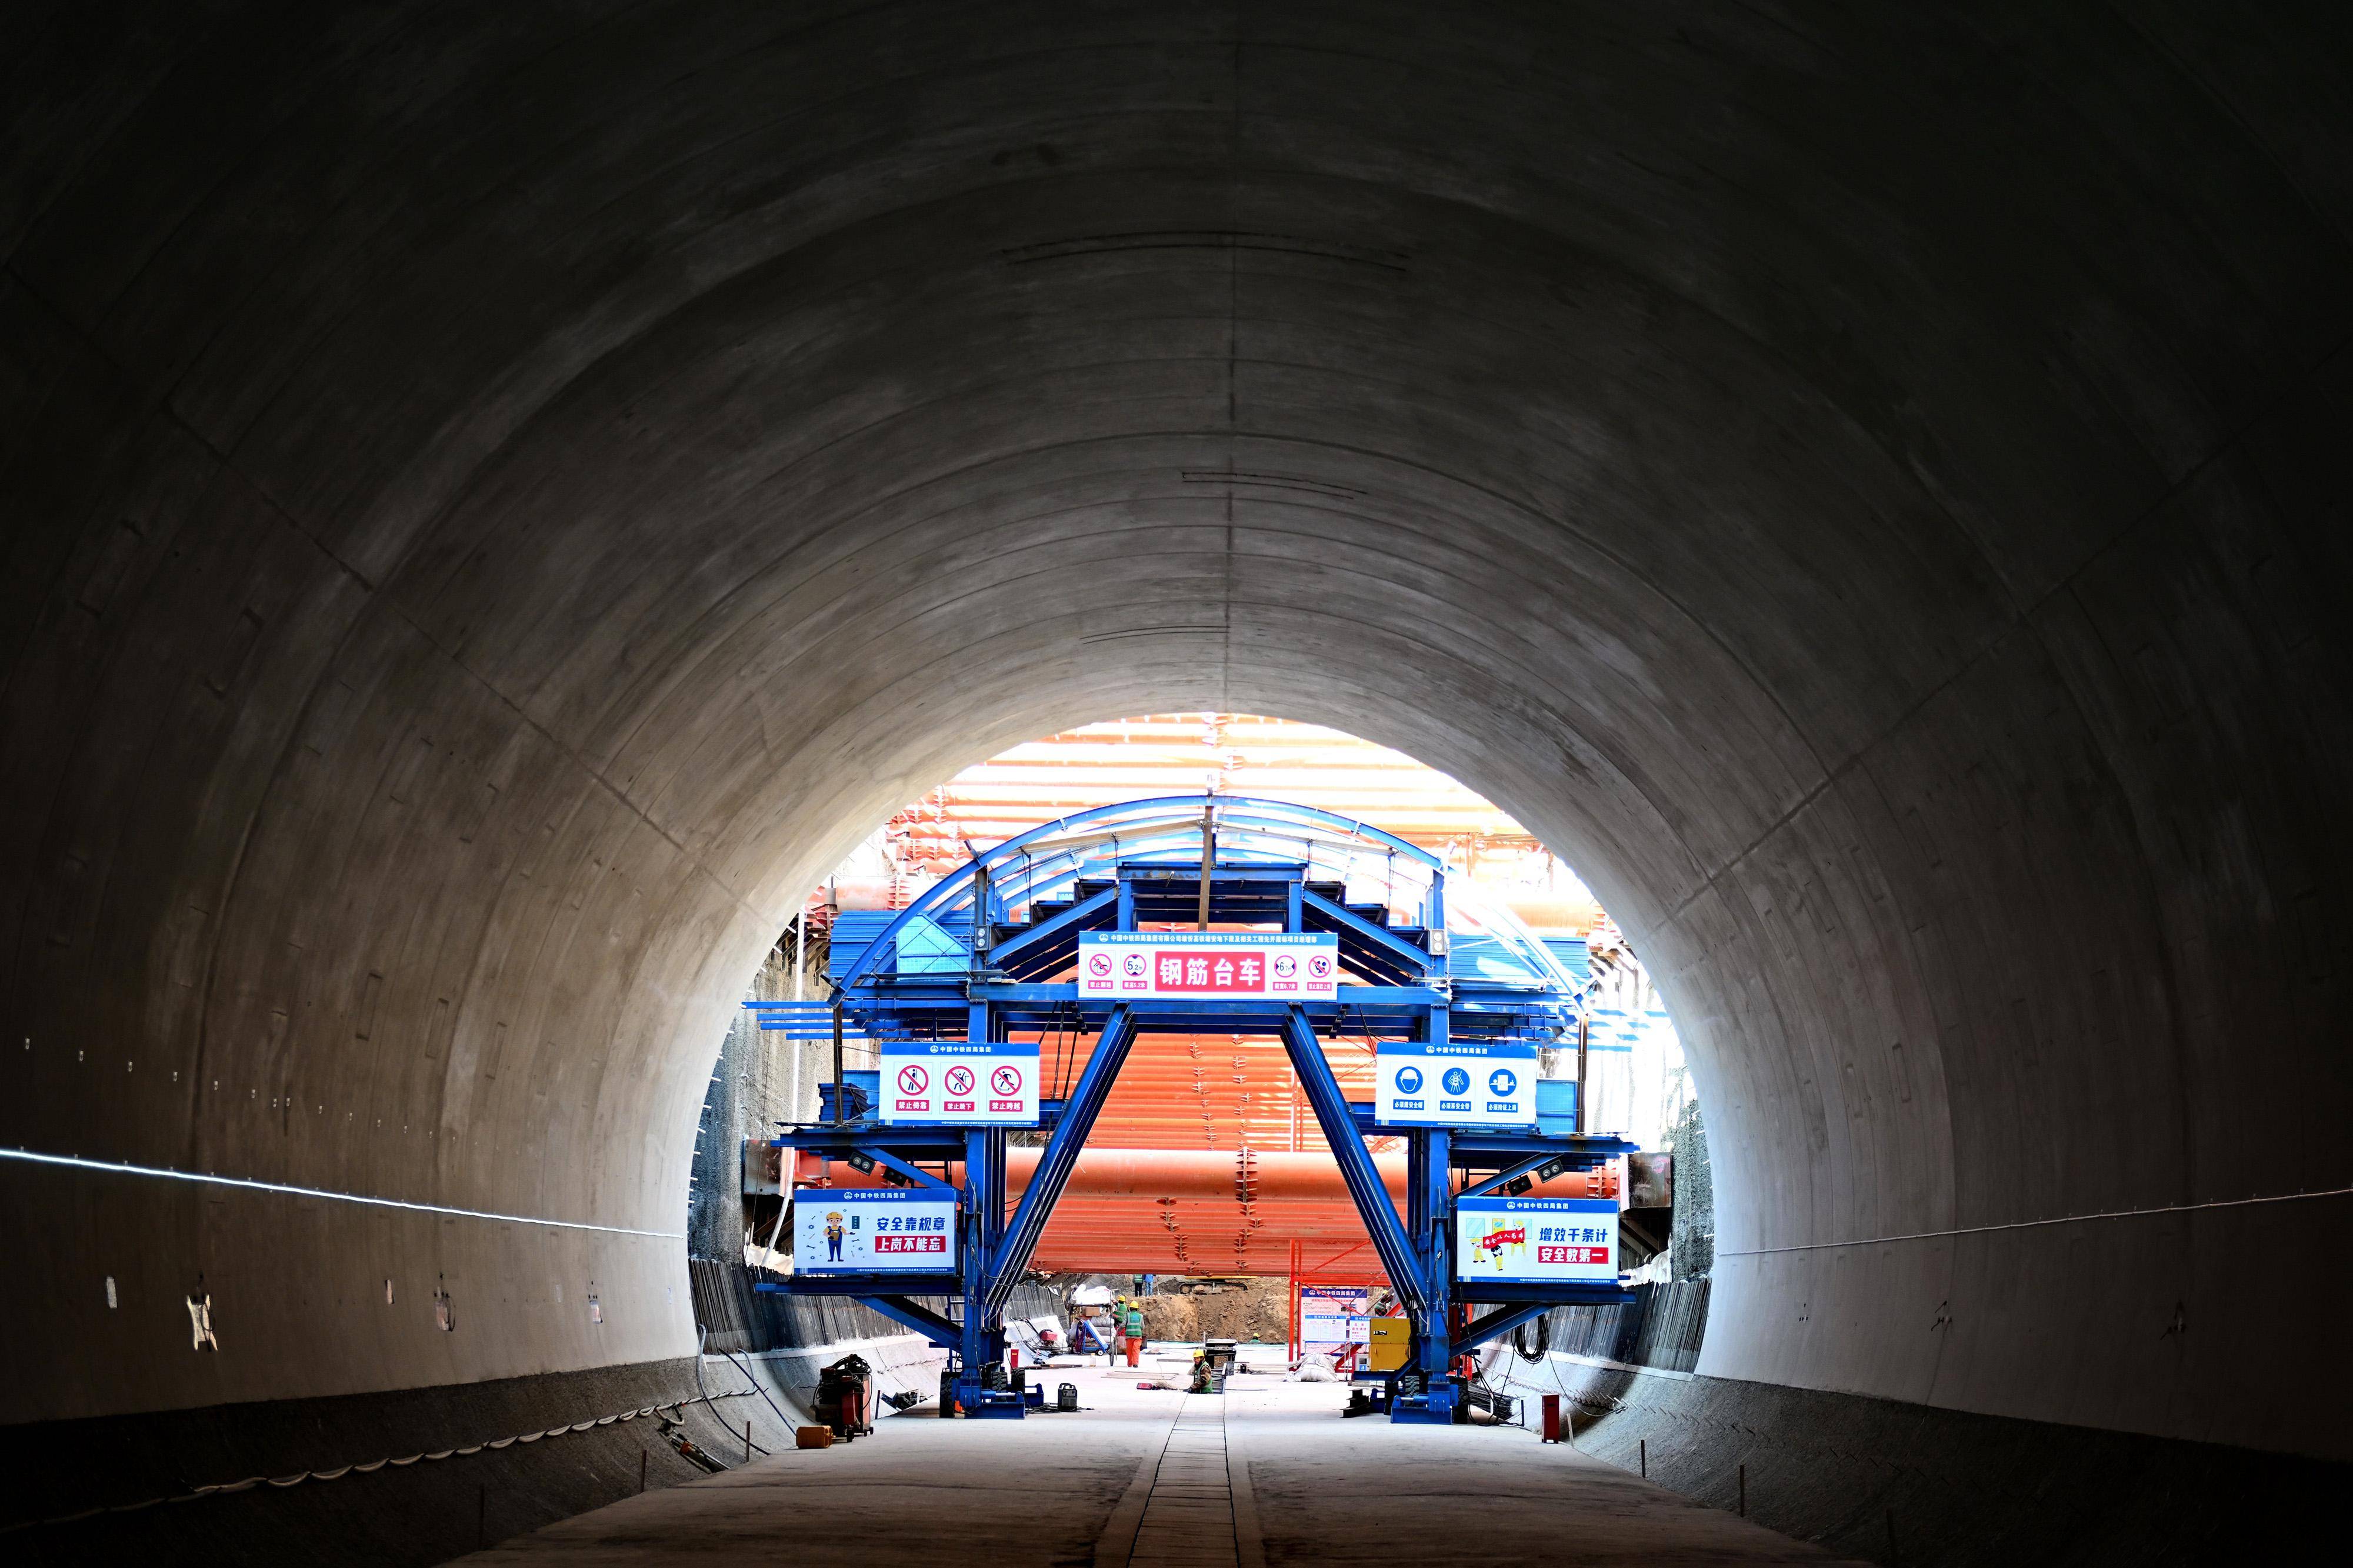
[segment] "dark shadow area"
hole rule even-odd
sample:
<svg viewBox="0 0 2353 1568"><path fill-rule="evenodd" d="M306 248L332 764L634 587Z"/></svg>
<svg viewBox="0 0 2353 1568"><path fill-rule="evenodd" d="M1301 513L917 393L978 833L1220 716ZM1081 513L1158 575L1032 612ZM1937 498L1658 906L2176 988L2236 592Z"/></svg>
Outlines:
<svg viewBox="0 0 2353 1568"><path fill-rule="evenodd" d="M671 1398L698 1337L682 1205L713 1049L799 893L923 788L1025 736L1152 708L1287 714L1398 748L1461 779L1579 868L1672 1003L1709 1118L1708 1319L1689 1380L1630 1373L1700 1497L1746 1461L1757 1516L1872 1552L1892 1510L1903 1562L2121 1563L2294 1517L2353 1459L2339 1273L2353 1247L2353 37L2343 5L1745 6L1020 5L111 5L53 3L0 17L0 1248L18 1266L0 1413L26 1495L16 1511L492 1438ZM157 1550L418 1560L474 1534L485 1469L456 1460L157 1510ZM634 1439L608 1429L511 1448L516 1529L634 1484Z"/></svg>

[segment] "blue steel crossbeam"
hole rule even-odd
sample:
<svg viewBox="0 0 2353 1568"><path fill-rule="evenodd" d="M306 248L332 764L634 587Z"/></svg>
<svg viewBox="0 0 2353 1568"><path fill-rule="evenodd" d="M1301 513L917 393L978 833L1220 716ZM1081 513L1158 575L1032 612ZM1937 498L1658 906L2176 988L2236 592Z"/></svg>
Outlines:
<svg viewBox="0 0 2353 1568"><path fill-rule="evenodd" d="M1552 1310L1550 1304L1523 1304L1503 1306L1472 1321L1451 1342L1449 1349L1451 1356L1469 1355L1480 1347Z"/></svg>
<svg viewBox="0 0 2353 1568"><path fill-rule="evenodd" d="M925 1336L944 1348L955 1348L961 1341L962 1331L960 1325L920 1304L901 1291L866 1295L859 1298L861 1303Z"/></svg>

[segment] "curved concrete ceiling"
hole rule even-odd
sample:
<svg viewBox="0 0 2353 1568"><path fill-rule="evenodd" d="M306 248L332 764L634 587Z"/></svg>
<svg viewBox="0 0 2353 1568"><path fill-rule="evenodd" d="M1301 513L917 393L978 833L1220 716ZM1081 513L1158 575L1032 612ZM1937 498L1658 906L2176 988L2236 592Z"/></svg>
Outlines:
<svg viewBox="0 0 2353 1568"><path fill-rule="evenodd" d="M7 1420L450 1383L678 1354L692 1342L678 1238L696 1109L728 1009L799 890L899 804L1006 743L1119 712L1212 707L1327 722L1430 760L1500 803L1579 868L1665 981L1711 1113L1720 1193L1716 1300L1702 1372L1959 1408L2347 1458L2343 1423L2225 1343L2246 1268L2303 1279L2346 1253L2348 719L2344 451L2353 57L2336 11L1831 8L1014 6L958 5L575 6L17 16L0 209L0 434L9 643L0 780L9 1008L5 1145L430 1206L418 1209L5 1161L8 1255L44 1259L58 1289L18 1293ZM2271 1332L2343 1373L2316 1296L2278 1292ZM392 1276L458 1297L465 1332L381 1310ZM222 1352L192 1355L184 1297L211 1295Z"/></svg>

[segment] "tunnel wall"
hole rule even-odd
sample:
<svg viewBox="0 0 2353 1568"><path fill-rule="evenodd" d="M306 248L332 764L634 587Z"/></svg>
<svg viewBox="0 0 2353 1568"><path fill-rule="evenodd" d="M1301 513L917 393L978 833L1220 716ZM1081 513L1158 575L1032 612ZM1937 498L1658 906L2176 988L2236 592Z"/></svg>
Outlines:
<svg viewBox="0 0 2353 1568"><path fill-rule="evenodd" d="M9 636L0 750L1 1149L133 1168L1 1161L0 1246L45 1283L14 1296L11 1423L425 1388L665 1361L691 1345L679 1203L714 1040L797 894L891 809L1006 742L1128 710L1217 708L1326 721L1432 761L1510 809L1588 877L1662 981L1707 1104L1719 1209L1706 1376L1995 1416L2346 1458L2329 1266L2346 1254L2348 716L2348 50L2342 8L2177 4L2123 14L2062 7L1735 8L1086 7L406 9L27 6L13 16L0 226L0 622ZM2253 1268L2273 1280L2274 1334L2251 1345L2225 1332ZM210 1297L220 1348L194 1349L188 1301Z"/></svg>
<svg viewBox="0 0 2353 1568"><path fill-rule="evenodd" d="M438 1387L0 1427L0 1458L16 1479L0 1513L0 1538L37 1557L151 1563L316 1563L325 1542L338 1562L374 1568L437 1563L652 1488L699 1479L710 1472L682 1456L667 1436L672 1430L726 1467L740 1462L746 1420L760 1454L790 1450L793 1426L808 1419L819 1370L843 1356L859 1355L873 1368L876 1397L909 1394L935 1403L944 1352L849 1299L754 1297L744 1267L694 1262L695 1321L708 1352L700 1373L690 1359ZM1017 1310L1053 1311L1052 1299L1026 1287L1014 1299Z"/></svg>
<svg viewBox="0 0 2353 1568"><path fill-rule="evenodd" d="M2342 1535L2335 1504L2346 1479L2345 1465L2085 1427L1941 1410L1921 1405L1620 1364L1568 1351L1530 1364L1507 1348L1486 1362L1489 1380L1534 1404L1527 1424L1540 1425L1543 1395L1557 1393L1580 1452L1853 1560L1915 1568L1999 1563L2186 1566L2216 1561L2327 1561Z"/></svg>

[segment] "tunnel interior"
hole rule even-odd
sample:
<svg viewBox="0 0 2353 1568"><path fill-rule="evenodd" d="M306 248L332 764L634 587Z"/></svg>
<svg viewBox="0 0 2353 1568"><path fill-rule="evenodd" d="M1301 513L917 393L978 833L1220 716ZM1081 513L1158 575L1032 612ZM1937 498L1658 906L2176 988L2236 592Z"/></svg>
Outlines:
<svg viewBox="0 0 2353 1568"><path fill-rule="evenodd" d="M901 802L1013 741L1123 712L1213 708L1324 722L1427 759L1504 806L1578 867L1660 977L1708 1108L1717 1191L1716 1289L1698 1377L1659 1398L1760 1403L1832 1437L1901 1428L1957 1496L1973 1454L2057 1432L2247 1455L2295 1479L2349 1458L2329 1276L2346 1251L2348 715L2346 449L2353 56L2339 11L2181 3L2137 9L1527 6L756 5L22 7L8 20L0 178L0 550L5 550L5 1240L22 1260L0 1415L21 1442L176 1412L222 1431L325 1399L359 1425L432 1391L632 1375L694 1352L678 1208L713 1043L797 896ZM1793 1503L1792 1528L1827 1528L1843 1502Z"/></svg>

